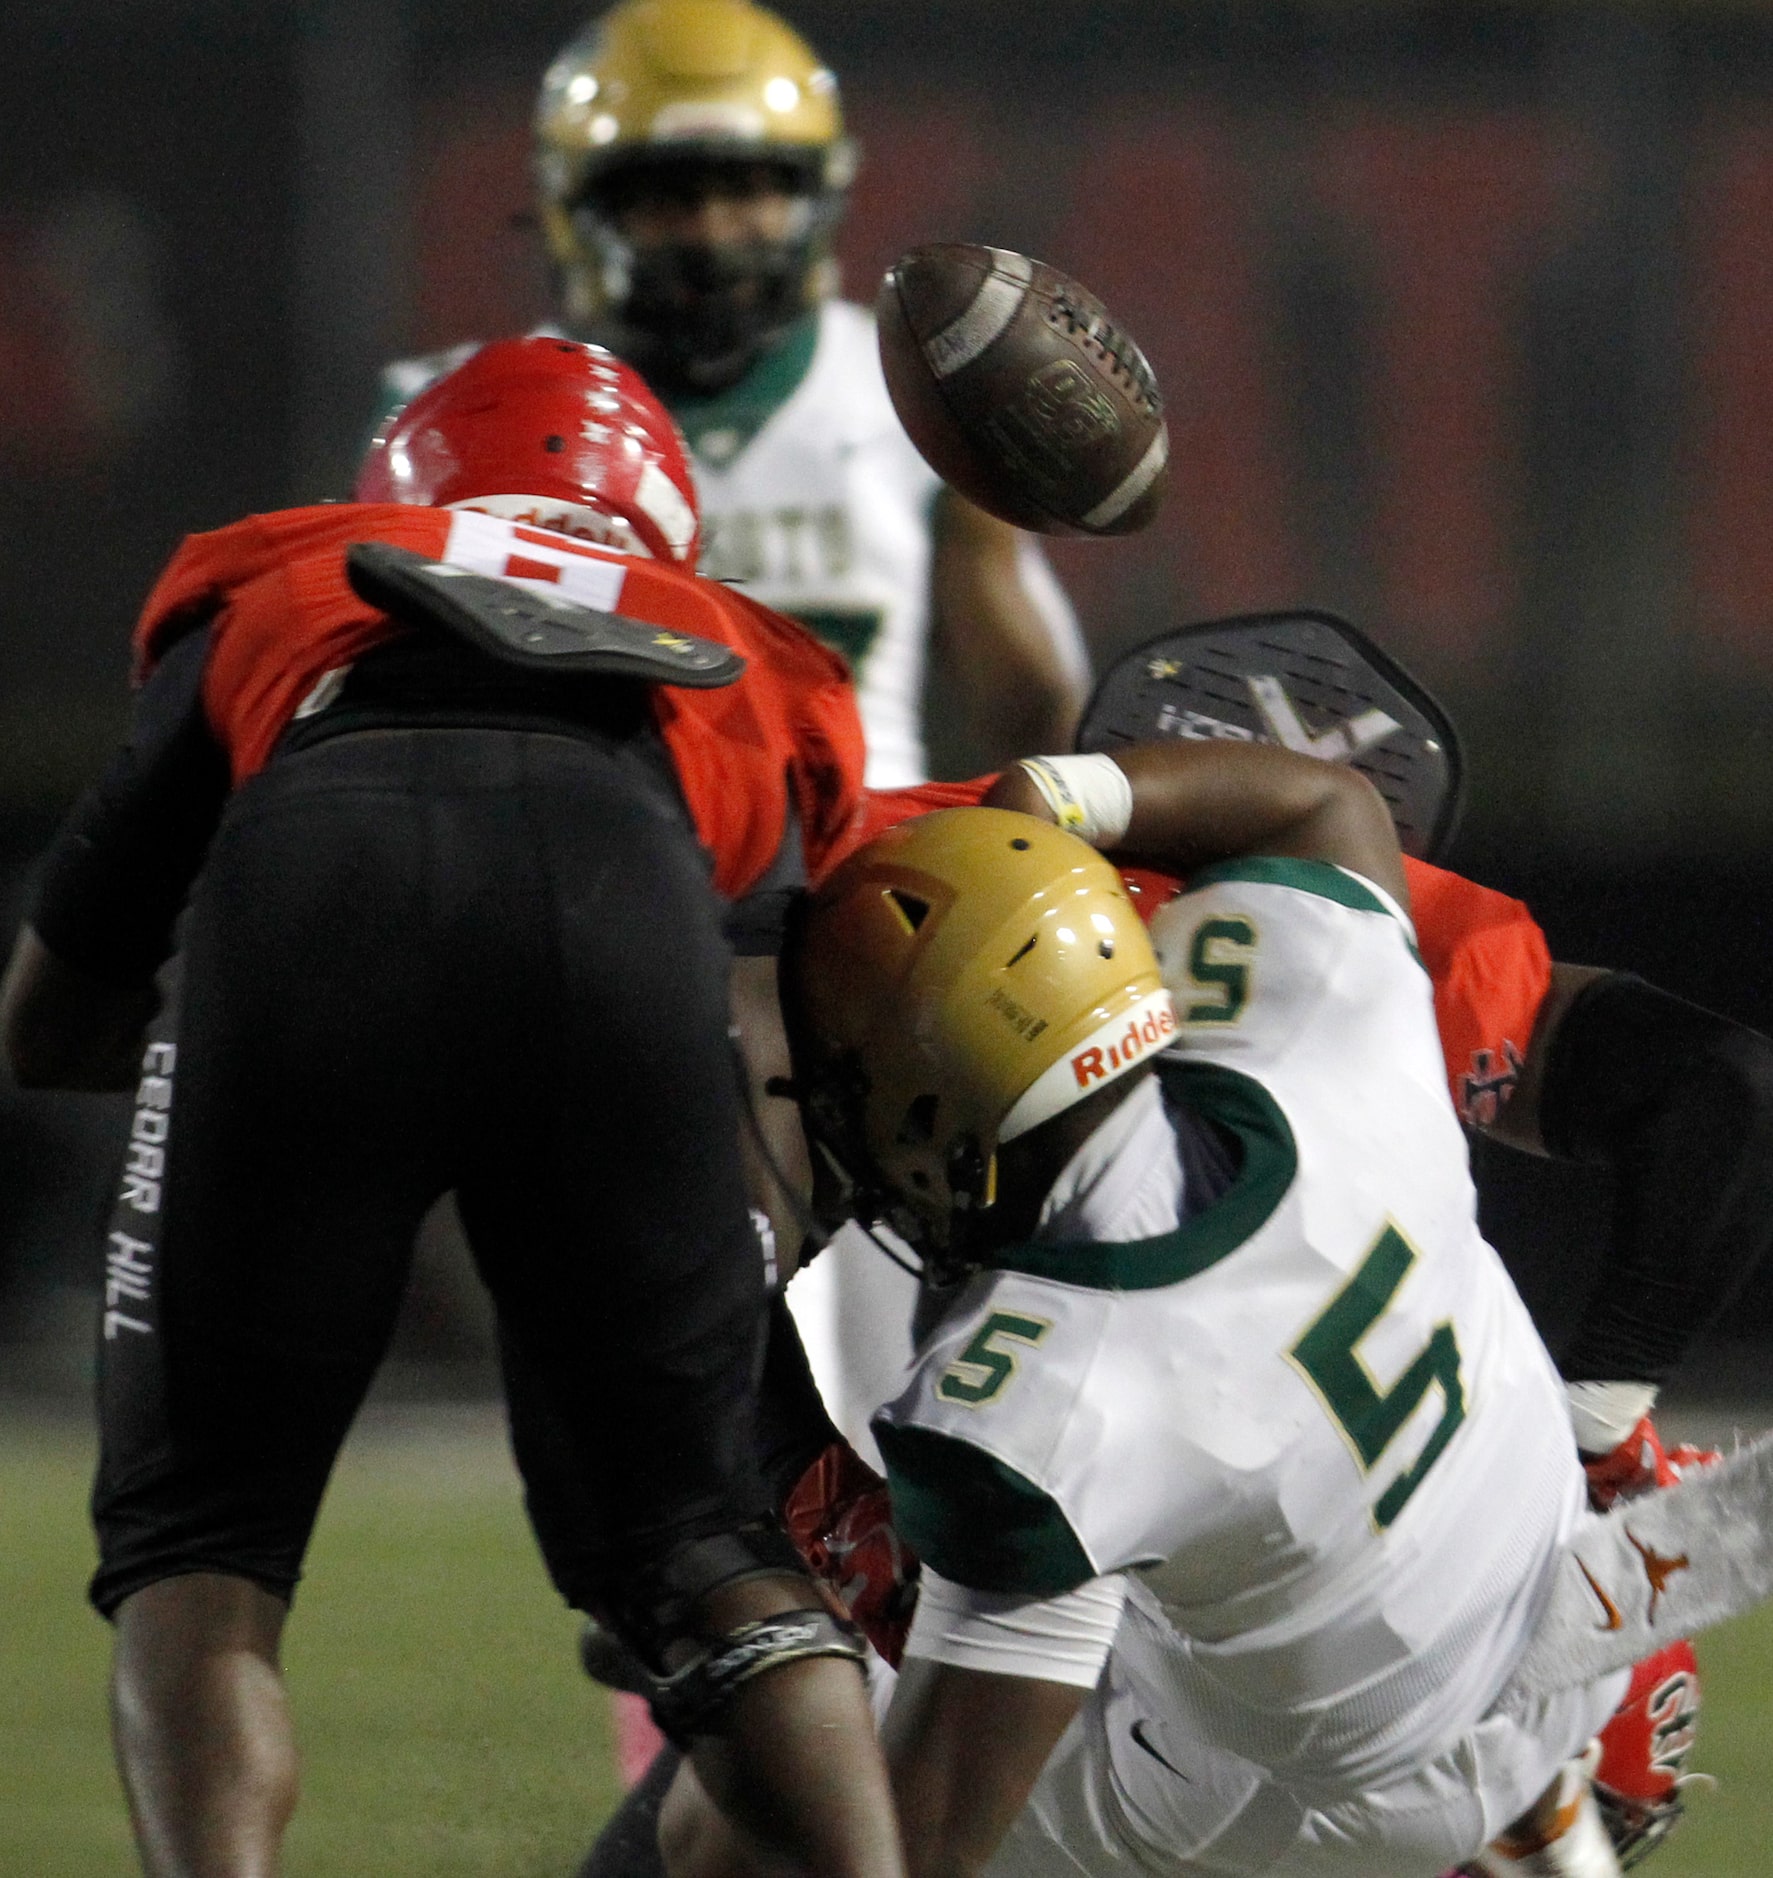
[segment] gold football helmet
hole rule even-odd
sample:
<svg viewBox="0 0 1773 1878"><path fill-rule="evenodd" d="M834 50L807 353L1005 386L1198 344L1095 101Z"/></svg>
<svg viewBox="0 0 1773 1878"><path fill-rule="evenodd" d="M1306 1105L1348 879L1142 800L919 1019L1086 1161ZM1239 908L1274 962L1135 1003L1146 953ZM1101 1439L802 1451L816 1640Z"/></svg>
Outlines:
<svg viewBox="0 0 1773 1878"><path fill-rule="evenodd" d="M961 1218L993 1203L996 1149L1149 1059L1175 1036L1175 1018L1151 944L1115 868L1086 843L1037 819L1003 810L966 808L933 813L904 823L859 850L810 898L787 964L785 987L797 1085L813 1139L856 1187L861 1205L943 1250L965 1237Z"/></svg>
<svg viewBox="0 0 1773 1878"><path fill-rule="evenodd" d="M855 161L845 135L834 76L786 22L748 0L623 0L589 25L557 57L544 80L535 115L536 167L541 222L557 275L563 315L573 329L610 340L645 369L721 365L712 355L724 343L747 360L836 284L830 246ZM644 166L768 165L799 200L792 237L735 256L638 255L623 236L609 194ZM673 311L688 290L716 313L736 267L762 283L740 296L750 316L735 334L732 314L677 331ZM659 291L649 292L646 267L673 269ZM664 357L647 359L649 339Z"/></svg>

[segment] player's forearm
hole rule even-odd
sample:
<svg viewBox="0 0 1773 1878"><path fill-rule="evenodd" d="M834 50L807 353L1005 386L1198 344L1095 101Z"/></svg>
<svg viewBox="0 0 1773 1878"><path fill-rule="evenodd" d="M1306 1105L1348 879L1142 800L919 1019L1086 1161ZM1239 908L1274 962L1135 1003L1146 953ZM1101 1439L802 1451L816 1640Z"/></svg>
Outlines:
<svg viewBox="0 0 1773 1878"><path fill-rule="evenodd" d="M1027 750L1069 748L1086 687L1087 663L1061 591L1044 564L1030 558L1035 551L1017 531L971 507L949 491L940 502L932 574L932 594L936 631L942 654L961 695L968 722L979 735L988 759L996 761Z"/></svg>
<svg viewBox="0 0 1773 1878"><path fill-rule="evenodd" d="M1000 591L969 602L950 602L949 625L943 634L944 656L986 761L998 762L1024 750L1069 748L1083 700L1080 687L1071 680L1044 640L1045 628L1036 614L1017 619L1020 609L1011 597Z"/></svg>
<svg viewBox="0 0 1773 1878"><path fill-rule="evenodd" d="M854 1664L819 1659L798 1662L756 1677L734 1697L730 1721L721 1735L700 1737L691 1748L696 1775L734 1831L710 1834L709 1847L723 1846L728 1862L724 1867L680 1858L662 1819L661 1843L672 1878L759 1869L814 1878L905 1878L892 1798L876 1743L864 1683Z"/></svg>
<svg viewBox="0 0 1773 1878"><path fill-rule="evenodd" d="M1051 1751L1086 1697L1086 1689L1029 1677L984 1673L916 1657L905 1660L882 1731L911 1878L973 1878L987 1867L1028 1798Z"/></svg>
<svg viewBox="0 0 1773 1878"><path fill-rule="evenodd" d="M1327 861L1359 872L1408 904L1396 834L1382 799L1359 773L1268 746L1227 743L1168 742L1127 747L1113 758L1131 786L1131 812L1124 833L1115 838L1082 831L1115 852L1182 875L1221 859L1257 854ZM1011 808L1057 820L1042 792L1024 769L1008 770L984 799L987 805Z"/></svg>

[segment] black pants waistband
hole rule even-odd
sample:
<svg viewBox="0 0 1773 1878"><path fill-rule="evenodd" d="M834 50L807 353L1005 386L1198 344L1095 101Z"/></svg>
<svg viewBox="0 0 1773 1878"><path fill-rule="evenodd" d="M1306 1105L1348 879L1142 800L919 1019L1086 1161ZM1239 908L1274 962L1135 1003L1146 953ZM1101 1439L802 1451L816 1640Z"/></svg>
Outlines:
<svg viewBox="0 0 1773 1878"><path fill-rule="evenodd" d="M291 754L357 731L448 727L511 729L586 738L607 747L658 741L645 684L621 678L534 675L498 663L452 641L405 635L372 648L349 668L336 699L312 715L291 720L278 740L277 754Z"/></svg>

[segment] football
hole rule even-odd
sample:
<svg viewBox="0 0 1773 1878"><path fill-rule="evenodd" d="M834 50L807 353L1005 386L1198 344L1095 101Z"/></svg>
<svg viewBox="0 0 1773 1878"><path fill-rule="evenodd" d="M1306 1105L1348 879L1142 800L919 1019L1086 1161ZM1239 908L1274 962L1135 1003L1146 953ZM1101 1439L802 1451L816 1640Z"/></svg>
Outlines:
<svg viewBox="0 0 1773 1878"><path fill-rule="evenodd" d="M1142 351L1088 291L1052 267L1013 251L971 244L931 244L909 251L886 275L876 302L879 344L886 381L899 419L925 459L952 486L983 509L1019 527L1048 534L1122 535L1149 524L1165 493L1168 447L1159 389Z"/></svg>

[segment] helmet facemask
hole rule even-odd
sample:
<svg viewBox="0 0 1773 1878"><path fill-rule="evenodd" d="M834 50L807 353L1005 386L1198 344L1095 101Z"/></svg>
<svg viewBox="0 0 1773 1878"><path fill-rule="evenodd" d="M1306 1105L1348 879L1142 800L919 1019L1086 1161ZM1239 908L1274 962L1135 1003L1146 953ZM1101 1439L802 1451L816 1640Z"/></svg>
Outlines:
<svg viewBox="0 0 1773 1878"><path fill-rule="evenodd" d="M593 177L569 213L575 241L596 271L596 283L580 283L579 301L590 301L601 329L655 382L672 391L708 395L735 383L823 296L823 263L842 198L822 191L813 164L726 154L703 156L675 153L667 158L635 159ZM737 204L734 220L777 224L771 233L741 233L731 238L634 239L632 221L652 202L693 207L712 198ZM772 198L760 214L748 206Z"/></svg>
<svg viewBox="0 0 1773 1878"><path fill-rule="evenodd" d="M707 396L735 383L836 285L831 243L854 165L832 74L784 20L749 0L619 0L565 47L545 77L535 117L538 205L565 321L574 332L609 343L670 392ZM640 198L685 202L759 194L759 179L793 207L789 221L710 241L707 226L637 228L630 212Z"/></svg>
<svg viewBox="0 0 1773 1878"><path fill-rule="evenodd" d="M869 1147L866 1120L869 1086L860 1057L852 1051L821 1059L803 1047L795 1056L795 1084L814 1165L813 1212L828 1236L848 1221L887 1226L920 1256L926 1280L940 1286L951 1283L976 1265L976 1245L995 1195L995 1157L985 1155L977 1138L969 1133L948 1142L939 1179L922 1169L884 1168ZM902 1139L933 1132L933 1095L910 1103L900 1131Z"/></svg>

